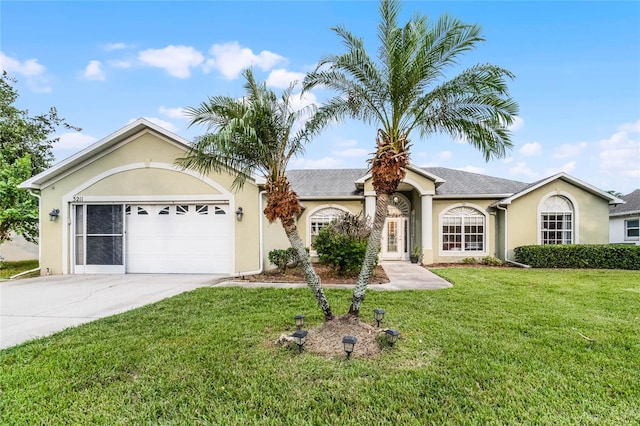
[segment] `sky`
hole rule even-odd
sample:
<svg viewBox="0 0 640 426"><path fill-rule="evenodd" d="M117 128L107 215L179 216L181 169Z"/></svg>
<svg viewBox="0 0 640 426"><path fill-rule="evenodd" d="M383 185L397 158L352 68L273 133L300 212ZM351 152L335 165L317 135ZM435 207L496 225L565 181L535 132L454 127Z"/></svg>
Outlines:
<svg viewBox="0 0 640 426"><path fill-rule="evenodd" d="M40 2L3 0L0 4L0 66L16 79L19 98L16 105L33 115L43 113L53 106L70 123L83 129L79 132L60 131L54 153L58 162L106 136L142 116L191 141L206 131L190 124L182 109L205 102L211 96L243 96L241 70L252 66L256 78L277 92L305 76L324 55L344 53L345 49L332 27L343 26L363 40L372 57L377 49L378 2L366 1L201 1L187 2L153 1ZM627 2L413 1L403 3L401 23L417 13L435 19L445 13L482 27L486 41L463 56L447 77L477 63L489 63L509 69L516 77L509 85L511 94L521 107L512 129L513 148L506 157L485 162L482 154L470 145L439 134L422 139L419 133L411 134L411 162L418 166L447 167L530 183L563 172L603 190L611 190L626 194L640 187L640 2ZM376 125L351 121L334 124L307 145L305 155L291 160L289 168L365 168L375 148ZM319 88L299 99L299 88L293 92L299 104L320 103L333 93Z"/></svg>

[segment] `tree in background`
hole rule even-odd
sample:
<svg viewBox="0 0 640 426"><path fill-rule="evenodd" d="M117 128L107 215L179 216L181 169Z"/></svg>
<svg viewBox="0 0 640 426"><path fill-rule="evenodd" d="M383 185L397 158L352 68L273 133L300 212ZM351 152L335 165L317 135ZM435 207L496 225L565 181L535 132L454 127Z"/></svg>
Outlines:
<svg viewBox="0 0 640 426"><path fill-rule="evenodd" d="M21 110L13 105L18 97L18 92L12 85L17 81L10 77L3 71L0 81L0 244L10 239L11 230L31 242L37 242L38 232L38 206L37 199L29 195L27 191L17 188L20 183L51 166L53 161L52 146L59 138L49 137L60 127L80 131L81 129L68 124L65 119L58 116L56 109L52 107L47 113L31 117L27 110Z"/></svg>
<svg viewBox="0 0 640 426"><path fill-rule="evenodd" d="M376 141L377 150L370 161L373 185L377 198L371 236L368 242L366 255L352 299L349 314L358 316L380 247L382 231L387 213L389 196L395 192L406 173L406 167L409 163L410 134L416 129L422 138L437 133L449 134L454 139L466 141L480 150L487 160L502 157L511 146L509 127L518 112L517 103L509 97L507 81L513 77L508 70L489 64L471 66L449 79L447 72L457 65L460 55L474 48L483 40L480 27L463 23L457 19L445 15L434 21L429 21L426 16L416 15L401 27L397 22L401 4L394 0L382 0L379 9L381 18L378 27L379 46L376 58L371 57L365 48L363 40L353 35L343 27L333 28L348 50L344 54L326 56L320 60L315 70L306 76L303 83L305 91L317 87L326 87L338 93L319 109L315 122L321 127L326 122L340 121L350 117L378 126Z"/></svg>
<svg viewBox="0 0 640 426"><path fill-rule="evenodd" d="M297 229L296 218L302 211L298 196L292 189L286 175L286 168L292 156L301 154L310 135L305 125L296 131L301 119L311 112L309 107L295 112L291 103L292 85L279 98L272 90L268 90L265 83L259 84L255 81L252 71L248 68L243 74L246 80L244 97L239 99L226 96L214 96L196 108L188 108L187 113L191 118L190 125L200 124L206 126L208 133L198 139L184 158L177 159L178 165L204 173L227 171L236 176L233 185L236 189L240 189L250 176L257 174L265 178L266 202L264 213L270 222L280 220L302 270L307 284L312 290L326 320L333 320L333 314Z"/></svg>

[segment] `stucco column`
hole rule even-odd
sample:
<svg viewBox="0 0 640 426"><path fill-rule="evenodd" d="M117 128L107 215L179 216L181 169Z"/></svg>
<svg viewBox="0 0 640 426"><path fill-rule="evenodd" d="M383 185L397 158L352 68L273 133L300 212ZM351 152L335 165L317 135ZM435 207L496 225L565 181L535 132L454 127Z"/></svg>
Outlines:
<svg viewBox="0 0 640 426"><path fill-rule="evenodd" d="M376 203L376 198L375 193L372 195L366 194L365 197L365 217L367 217L368 216L372 221L375 215Z"/></svg>
<svg viewBox="0 0 640 426"><path fill-rule="evenodd" d="M421 195L421 228L422 252L423 256L422 263L427 264L433 263L434 256L433 255L433 228L432 230L433 222L432 218L433 216L432 195Z"/></svg>

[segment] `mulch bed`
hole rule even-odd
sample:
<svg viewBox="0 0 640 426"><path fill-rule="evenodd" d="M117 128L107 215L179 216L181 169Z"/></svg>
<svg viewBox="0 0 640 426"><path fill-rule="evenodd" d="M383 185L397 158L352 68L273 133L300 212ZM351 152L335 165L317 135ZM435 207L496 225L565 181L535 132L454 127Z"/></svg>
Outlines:
<svg viewBox="0 0 640 426"><path fill-rule="evenodd" d="M274 282L301 283L305 282L303 274L299 267L287 268L287 272L283 274L277 269L266 271L262 274L240 277L239 280L250 282ZM319 277L322 284L356 284L358 279L358 273L347 275L341 275L333 268L329 266L318 264L314 264L314 268ZM388 283L389 279L381 266L377 266L368 284L381 284Z"/></svg>

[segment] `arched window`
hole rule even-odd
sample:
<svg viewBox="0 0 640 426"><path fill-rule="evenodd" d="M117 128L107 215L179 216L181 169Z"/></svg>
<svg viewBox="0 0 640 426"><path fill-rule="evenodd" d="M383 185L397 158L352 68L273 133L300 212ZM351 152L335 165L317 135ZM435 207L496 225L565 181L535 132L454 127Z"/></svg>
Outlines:
<svg viewBox="0 0 640 426"><path fill-rule="evenodd" d="M332 207L325 207L327 208L322 208L312 213L309 219L310 241L310 245L313 246L313 243L320 230L325 226L347 211L338 208Z"/></svg>
<svg viewBox="0 0 640 426"><path fill-rule="evenodd" d="M447 211L442 218L442 250L448 252L484 252L486 239L485 235L486 227L486 220L484 215L479 211L470 207L456 207Z"/></svg>
<svg viewBox="0 0 640 426"><path fill-rule="evenodd" d="M573 225L574 211L572 203L566 197L555 195L546 199L543 203L541 209L541 244L571 244L573 241Z"/></svg>

